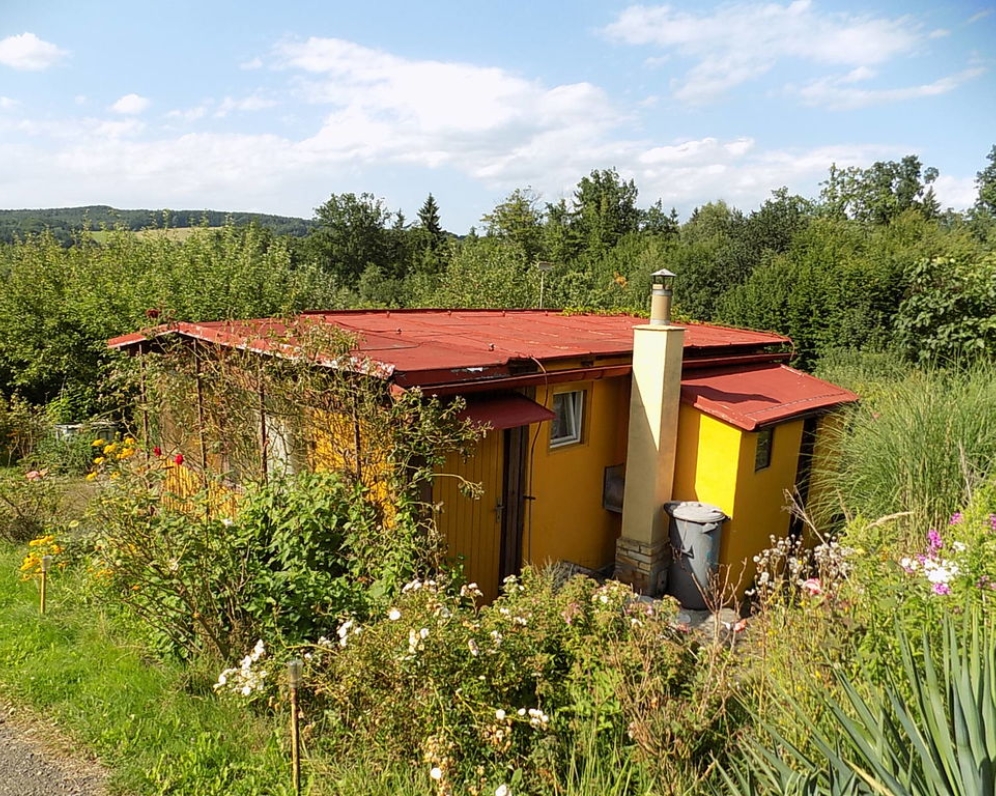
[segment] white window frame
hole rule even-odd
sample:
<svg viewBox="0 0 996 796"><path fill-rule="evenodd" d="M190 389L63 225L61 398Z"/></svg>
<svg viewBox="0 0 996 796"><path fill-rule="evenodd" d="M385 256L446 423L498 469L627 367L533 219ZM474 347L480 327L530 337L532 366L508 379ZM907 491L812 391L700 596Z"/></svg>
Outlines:
<svg viewBox="0 0 996 796"><path fill-rule="evenodd" d="M556 416L551 420L550 433L550 449L558 448L581 443L583 436L583 430L585 403L585 389L555 393L553 397L553 410ZM555 436L559 428L563 432Z"/></svg>

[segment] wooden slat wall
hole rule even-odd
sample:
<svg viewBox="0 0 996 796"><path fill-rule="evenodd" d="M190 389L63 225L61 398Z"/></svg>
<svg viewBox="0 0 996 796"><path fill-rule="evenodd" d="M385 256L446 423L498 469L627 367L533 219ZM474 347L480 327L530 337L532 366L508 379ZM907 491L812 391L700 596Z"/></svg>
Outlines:
<svg viewBox="0 0 996 796"><path fill-rule="evenodd" d="M465 573L468 581L476 582L488 602L498 597L500 564L501 514L495 509L502 499L503 471L503 432L493 431L480 441L474 455L465 461L458 455L450 454L435 481L433 491L433 503L443 505L436 515L437 527L447 542L450 558L456 561L463 560ZM479 499L470 499L460 492L460 480L452 474L463 476L466 480L483 485L484 493Z"/></svg>

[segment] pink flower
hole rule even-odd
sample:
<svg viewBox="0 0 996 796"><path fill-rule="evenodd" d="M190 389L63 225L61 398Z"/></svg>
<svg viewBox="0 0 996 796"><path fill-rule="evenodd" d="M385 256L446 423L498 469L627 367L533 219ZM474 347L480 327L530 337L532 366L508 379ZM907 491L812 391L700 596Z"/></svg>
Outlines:
<svg viewBox="0 0 996 796"><path fill-rule="evenodd" d="M37 470L33 470L26 473L25 478L30 481L35 481L40 480L44 477L44 473Z"/></svg>
<svg viewBox="0 0 996 796"><path fill-rule="evenodd" d="M182 454L183 453L178 453L174 458L174 463L177 465L182 465L184 462L184 458Z"/></svg>
<svg viewBox="0 0 996 796"><path fill-rule="evenodd" d="M809 578L803 582L801 586L802 590L812 596L818 596L822 594L822 588L820 580L817 578Z"/></svg>
<svg viewBox="0 0 996 796"><path fill-rule="evenodd" d="M956 512L951 515L949 522L949 525L956 525L961 523L963 519L963 514L960 512Z"/></svg>
<svg viewBox="0 0 996 796"><path fill-rule="evenodd" d="M930 529L927 535L927 538L929 546L932 551L940 550L943 546L943 541L938 531L934 529Z"/></svg>
<svg viewBox="0 0 996 796"><path fill-rule="evenodd" d="M935 594L942 595L948 595L951 591L950 586L946 583L941 582L933 584L932 590Z"/></svg>

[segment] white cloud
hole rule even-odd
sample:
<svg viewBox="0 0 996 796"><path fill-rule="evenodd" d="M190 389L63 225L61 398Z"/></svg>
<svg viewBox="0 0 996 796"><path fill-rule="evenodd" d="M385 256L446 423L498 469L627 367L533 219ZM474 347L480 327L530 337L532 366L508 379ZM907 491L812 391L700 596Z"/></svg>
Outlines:
<svg viewBox="0 0 996 796"><path fill-rule="evenodd" d="M745 210L756 207L781 185L805 196L815 196L830 164L863 166L916 152L915 144L863 145L858 131L848 146L772 150L748 135L681 137L669 118L649 133L631 131L649 128L652 116L627 118L600 88L587 82L551 85L502 69L467 64L412 60L335 39L284 41L275 48L271 65L285 71L292 92L315 104L311 111L321 115L310 130L292 135L177 134L180 120L193 123L216 114L269 108L269 93L206 101L190 108L172 110L157 119L132 115L104 118L28 120L0 113L0 157L11 169L0 170L0 192L25 205L110 203L119 206L180 206L263 210L306 215L334 190L355 190L357 184L396 203L392 195L408 167L446 169L445 178L484 185L497 198L511 189L531 184L548 202L570 195L579 178L594 168L616 167L623 178L637 181L642 205L660 199L686 213L697 205L720 198ZM830 103L876 91L874 63L844 63L822 89L813 83L793 90L825 93L806 101ZM964 181L942 179L936 184L941 202L963 208ZM472 212L465 203L458 212L472 224L487 207ZM300 130L306 116L299 108L293 122L281 129ZM131 94L142 107L149 101Z"/></svg>
<svg viewBox="0 0 996 796"><path fill-rule="evenodd" d="M110 106L110 109L116 113L129 115L140 114L150 106L151 101L147 98L132 93L123 96Z"/></svg>
<svg viewBox="0 0 996 796"><path fill-rule="evenodd" d="M68 52L51 43L39 39L35 34L27 32L19 35L10 36L0 40L0 63L14 69L26 71L42 71L54 65L67 56Z"/></svg>
<svg viewBox="0 0 996 796"><path fill-rule="evenodd" d="M278 104L275 100L262 97L255 94L241 99L236 99L229 97L225 97L219 105L214 115L217 117L223 117L234 111L250 112L267 109L275 106Z"/></svg>
<svg viewBox="0 0 996 796"><path fill-rule="evenodd" d="M974 177L960 178L941 174L932 185L941 207L946 208L951 207L957 210L963 210L973 206L978 196L978 188Z"/></svg>
<svg viewBox="0 0 996 796"><path fill-rule="evenodd" d="M113 138L132 137L142 132L145 128L144 123L137 119L124 119L126 120L108 121L97 122L92 128L92 133L101 138Z"/></svg>
<svg viewBox="0 0 996 796"><path fill-rule="evenodd" d="M669 6L630 6L605 31L610 38L630 45L652 45L665 50L665 55L675 53L693 62L691 68L672 85L675 96L683 101L698 103L713 100L732 88L763 75L784 59L795 59L812 63L863 67L886 62L897 56L911 52L923 38L920 27L907 17L892 19L867 15L820 12L810 0L796 0L785 6L778 3L721 5L716 10L697 13L678 11Z"/></svg>
<svg viewBox="0 0 996 796"><path fill-rule="evenodd" d="M8 110L12 109L18 105L18 101L4 96L0 96L0 110Z"/></svg>
<svg viewBox="0 0 996 796"><path fill-rule="evenodd" d="M867 78L854 76L854 72L840 77L828 77L819 79L801 87L788 87L789 93L798 96L806 105L825 107L831 110L848 110L887 103L941 95L950 92L966 82L982 75L985 70L981 68L973 68L956 74L947 76L927 84L895 88L869 89L855 87L850 84Z"/></svg>
<svg viewBox="0 0 996 796"><path fill-rule="evenodd" d="M274 49L277 68L302 70L308 75L298 81L298 91L309 102L333 106L320 131L301 145L305 151L331 160L392 161L433 167L451 165L485 179L498 179L498 174L517 173L534 162L555 140L581 157L600 144L606 130L626 120L613 109L604 91L589 83L566 84L549 87L496 68L460 63L406 59L338 39L311 38L305 41L286 40Z"/></svg>
<svg viewBox="0 0 996 796"><path fill-rule="evenodd" d="M186 109L175 109L166 113L166 118L180 120L186 122L192 122L204 117L207 113L209 108L208 102L201 105Z"/></svg>
<svg viewBox="0 0 996 796"><path fill-rule="evenodd" d="M240 69L249 71L259 69L263 66L263 62L261 58L255 57L238 65Z"/></svg>
<svg viewBox="0 0 996 796"><path fill-rule="evenodd" d="M859 145L815 147L808 149L763 149L748 138L723 142L713 137L681 142L661 156L661 147L646 150L638 155L636 168L630 170L640 188L643 201L652 201L659 197L665 206L673 205L687 209L720 198L744 210L754 209L769 198L772 191L786 185L790 192L813 198L818 194L818 183L825 179L832 162L841 167L866 166L877 160L895 159L911 152L906 146Z"/></svg>

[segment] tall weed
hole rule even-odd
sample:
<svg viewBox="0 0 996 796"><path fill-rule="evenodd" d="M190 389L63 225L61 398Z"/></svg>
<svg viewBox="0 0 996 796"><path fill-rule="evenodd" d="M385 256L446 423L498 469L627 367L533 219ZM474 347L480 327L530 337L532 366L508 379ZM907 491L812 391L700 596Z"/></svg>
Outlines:
<svg viewBox="0 0 996 796"><path fill-rule="evenodd" d="M996 368L981 366L967 372L915 371L897 383L885 385L851 414L844 433L839 436L836 469L813 474L829 488L819 490L821 494L834 495L846 516L862 515L871 519L908 511L907 528L920 529L943 523L958 506L969 503L973 490L996 472Z"/></svg>

